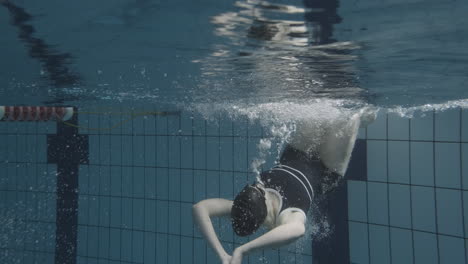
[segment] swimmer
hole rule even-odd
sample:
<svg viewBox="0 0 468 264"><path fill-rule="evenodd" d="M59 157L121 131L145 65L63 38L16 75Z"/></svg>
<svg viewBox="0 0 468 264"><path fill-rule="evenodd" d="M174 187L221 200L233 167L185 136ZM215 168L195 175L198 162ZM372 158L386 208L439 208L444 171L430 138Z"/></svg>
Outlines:
<svg viewBox="0 0 468 264"><path fill-rule="evenodd" d="M278 164L269 170L260 174L260 179L252 184L247 184L234 199L234 201L217 198L202 200L193 206L193 212L194 218L207 242L219 257L223 264L240 264L246 255L255 250L282 246L297 240L305 234L307 215L314 199L327 192L323 188L324 178L340 180L346 171L357 134L362 118L360 114L355 114L349 119L340 121L330 125L320 137L319 144L311 148L314 143L309 135L314 132L314 125L298 125L298 132L284 149ZM216 234L211 221L211 217L221 217L226 216L231 218L233 229L238 236L247 236L252 234L262 226L266 227L269 231L259 237L236 248L231 256L225 251Z"/></svg>

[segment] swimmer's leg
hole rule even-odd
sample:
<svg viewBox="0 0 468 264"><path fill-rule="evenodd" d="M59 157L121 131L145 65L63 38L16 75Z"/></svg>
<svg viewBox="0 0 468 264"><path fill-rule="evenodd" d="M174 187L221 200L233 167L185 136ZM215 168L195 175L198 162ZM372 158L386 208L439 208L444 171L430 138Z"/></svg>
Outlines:
<svg viewBox="0 0 468 264"><path fill-rule="evenodd" d="M357 136L361 118L361 116L358 112L345 121L340 121L333 124L328 128L328 130L322 139L319 151L319 155L321 160L326 167L332 171L342 176L343 176L346 171Z"/></svg>

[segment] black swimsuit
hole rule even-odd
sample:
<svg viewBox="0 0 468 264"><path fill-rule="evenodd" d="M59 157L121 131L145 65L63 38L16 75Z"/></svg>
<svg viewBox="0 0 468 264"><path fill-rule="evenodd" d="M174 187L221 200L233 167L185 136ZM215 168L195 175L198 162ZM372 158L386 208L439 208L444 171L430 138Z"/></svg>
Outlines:
<svg viewBox="0 0 468 264"><path fill-rule="evenodd" d="M327 169L320 160L316 159L310 158L305 153L294 148L288 145L283 152L280 160L280 164L267 171L261 173L260 178L265 187L273 189L279 192L282 197L282 206L279 213L289 208L296 208L301 209L306 215L311 205L315 193L321 193L321 179L323 174Z"/></svg>

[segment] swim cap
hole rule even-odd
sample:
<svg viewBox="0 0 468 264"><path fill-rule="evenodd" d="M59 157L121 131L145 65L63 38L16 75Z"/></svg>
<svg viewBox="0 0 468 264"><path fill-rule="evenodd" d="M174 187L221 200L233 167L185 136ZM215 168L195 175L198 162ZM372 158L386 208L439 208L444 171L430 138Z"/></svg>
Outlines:
<svg viewBox="0 0 468 264"><path fill-rule="evenodd" d="M251 234L255 232L260 226L264 221L267 215L267 209L265 201L265 195L264 191L260 188L254 185L246 185L240 193L236 197L233 203L231 214L231 219L233 228L236 234L240 236L246 236Z"/></svg>

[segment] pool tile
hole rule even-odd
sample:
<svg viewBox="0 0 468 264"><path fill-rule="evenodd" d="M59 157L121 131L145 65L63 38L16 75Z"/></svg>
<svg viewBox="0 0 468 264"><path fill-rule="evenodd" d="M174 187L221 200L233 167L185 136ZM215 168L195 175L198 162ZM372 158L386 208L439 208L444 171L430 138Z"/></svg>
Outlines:
<svg viewBox="0 0 468 264"><path fill-rule="evenodd" d="M111 167L111 170L110 175L111 173L110 180L110 194L114 196L121 196L122 194L122 171L120 167ZM80 173L80 177L81 179L81 175Z"/></svg>
<svg viewBox="0 0 468 264"><path fill-rule="evenodd" d="M110 164L115 165L121 165L122 163L122 155L123 149L122 144L122 137L120 136L113 135L112 137L111 135L110 150Z"/></svg>
<svg viewBox="0 0 468 264"><path fill-rule="evenodd" d="M156 137L154 136L145 136L144 139L144 166L156 166Z"/></svg>
<svg viewBox="0 0 468 264"><path fill-rule="evenodd" d="M220 192L219 197L222 198L231 200L234 199L234 195L233 191L234 187L233 188L234 174L231 172L220 172Z"/></svg>
<svg viewBox="0 0 468 264"><path fill-rule="evenodd" d="M109 257L109 243L110 243L109 239L110 233L109 228L105 227L100 227L99 230L99 252L98 257L108 259Z"/></svg>
<svg viewBox="0 0 468 264"><path fill-rule="evenodd" d="M121 209L122 214L121 215L122 218L121 223L122 228L128 229L132 228L133 224L132 222L133 220L133 211L132 206L133 208L133 202L131 198L122 198Z"/></svg>
<svg viewBox="0 0 468 264"><path fill-rule="evenodd" d="M297 263L313 263L313 261L312 256L304 255L299 255L297 258L296 264ZM267 263L272 263L272 264L275 262L269 262Z"/></svg>
<svg viewBox="0 0 468 264"><path fill-rule="evenodd" d="M463 236L462 207L462 195L461 191L456 190L442 189L436 189L437 208L438 233L443 234L457 236Z"/></svg>
<svg viewBox="0 0 468 264"><path fill-rule="evenodd" d="M141 263L143 262L144 256L144 232L138 231L133 231L132 234L132 262Z"/></svg>
<svg viewBox="0 0 468 264"><path fill-rule="evenodd" d="M195 169L206 169L207 163L207 156L206 158L207 153L206 138L202 137L195 137L193 140L193 144L194 144L193 148L194 166Z"/></svg>
<svg viewBox="0 0 468 264"><path fill-rule="evenodd" d="M244 172L247 171L249 164L248 165L247 154L247 144L248 142L246 138L242 137L235 137L234 140L234 159L233 163L235 172L236 171L240 171Z"/></svg>
<svg viewBox="0 0 468 264"><path fill-rule="evenodd" d="M440 187L455 188L461 188L461 184L460 159L460 149L459 144L455 143L435 143L435 170L436 186Z"/></svg>
<svg viewBox="0 0 468 264"><path fill-rule="evenodd" d="M371 141L367 140L367 170L368 180L381 181L387 181L387 143L384 141Z"/></svg>
<svg viewBox="0 0 468 264"><path fill-rule="evenodd" d="M89 210L88 220L88 224L97 226L99 221L99 201L98 196L89 196L88 202Z"/></svg>
<svg viewBox="0 0 468 264"><path fill-rule="evenodd" d="M120 259L121 252L120 248L121 240L121 230L116 228L111 228L110 230L110 234L109 253L109 258L114 259Z"/></svg>
<svg viewBox="0 0 468 264"><path fill-rule="evenodd" d="M145 200L144 223L145 224L144 229L145 231L156 232L156 213L157 215L156 206L156 201L154 200Z"/></svg>
<svg viewBox="0 0 468 264"><path fill-rule="evenodd" d="M157 116L156 118L155 116L156 126L156 131L157 135L169 135L168 124L168 117L166 116Z"/></svg>
<svg viewBox="0 0 468 264"><path fill-rule="evenodd" d="M194 249L193 254L194 252L194 257L193 262L198 264L198 263L202 264L203 263L207 263L206 258L206 248L207 246L205 240L201 238L197 238L195 239L194 240L194 246L193 244ZM163 263L165 262L160 262Z"/></svg>
<svg viewBox="0 0 468 264"><path fill-rule="evenodd" d="M375 121L368 125L367 130L367 139L386 139L387 137L387 114L380 111L377 115L377 117Z"/></svg>
<svg viewBox="0 0 468 264"><path fill-rule="evenodd" d="M181 170L181 184L180 188L181 194L181 201L188 202L193 202L194 196L194 188L193 190L194 182L194 172L191 170Z"/></svg>
<svg viewBox="0 0 468 264"><path fill-rule="evenodd" d="M462 132L461 138L462 142L468 142L468 109L462 109L461 115L462 117L462 128L461 132Z"/></svg>
<svg viewBox="0 0 468 264"><path fill-rule="evenodd" d="M143 263L156 263L156 234L148 232L144 232L144 256Z"/></svg>
<svg viewBox="0 0 468 264"><path fill-rule="evenodd" d="M281 250L280 253L280 263L294 263L295 261L295 254L289 251L285 250ZM249 258L249 262L252 263L256 260L258 259L258 257L254 258L250 257L252 258Z"/></svg>
<svg viewBox="0 0 468 264"><path fill-rule="evenodd" d="M434 185L434 157L433 153L434 144L431 142L410 142L411 152L411 184L419 185L432 186Z"/></svg>
<svg viewBox="0 0 468 264"><path fill-rule="evenodd" d="M196 113L194 113L193 116L192 130L193 135L206 135L206 122L207 122L200 114Z"/></svg>
<svg viewBox="0 0 468 264"><path fill-rule="evenodd" d="M388 225L388 207L387 188L387 184L379 183L368 182L368 221L371 223Z"/></svg>
<svg viewBox="0 0 468 264"><path fill-rule="evenodd" d="M412 234L410 230L406 230L397 228L390 228L392 262L395 263L404 264L409 263L407 264L413 263L412 237Z"/></svg>
<svg viewBox="0 0 468 264"><path fill-rule="evenodd" d="M110 200L110 226L113 227L119 227L121 226L122 204L122 199L119 197L111 197ZM82 210L80 209L79 209L80 211Z"/></svg>
<svg viewBox="0 0 468 264"><path fill-rule="evenodd" d="M389 204L390 224L391 226L407 228L411 228L411 207L410 190L410 186L407 185L389 184Z"/></svg>
<svg viewBox="0 0 468 264"><path fill-rule="evenodd" d="M192 236L193 234L193 227L194 225L192 213L192 204L190 203L181 203L180 213L181 215L181 227L180 234L183 236Z"/></svg>
<svg viewBox="0 0 468 264"><path fill-rule="evenodd" d="M132 166L134 157L133 156L133 148L132 143L133 145L133 140L131 136L122 136L122 149L119 151L122 153L122 157L121 164L118 165L122 165L127 166ZM90 148L90 152L91 154L91 150ZM90 145L91 147L91 142ZM90 159L91 161L91 156Z"/></svg>
<svg viewBox="0 0 468 264"><path fill-rule="evenodd" d="M156 237L156 259L155 263L170 263L169 260L170 259L168 253L169 246L168 243L168 235L166 234L157 234Z"/></svg>
<svg viewBox="0 0 468 264"><path fill-rule="evenodd" d="M389 114L388 115L388 139L393 140L408 140L409 138L409 125L410 123L408 118L404 118L396 114L391 113Z"/></svg>
<svg viewBox="0 0 468 264"><path fill-rule="evenodd" d="M184 111L181 114L181 135L192 135L193 131L193 114L192 112Z"/></svg>
<svg viewBox="0 0 468 264"><path fill-rule="evenodd" d="M132 183L132 197L134 197L143 198L145 194L145 181L144 168L142 167L132 167L131 173Z"/></svg>
<svg viewBox="0 0 468 264"><path fill-rule="evenodd" d="M169 190L168 188L169 194L169 199L171 200L180 201L181 197L181 170L179 169L169 169L169 175L168 173L169 183Z"/></svg>
<svg viewBox="0 0 468 264"><path fill-rule="evenodd" d="M207 187L207 197L210 198L215 198L219 197L220 193L220 172L216 171L207 171L206 175Z"/></svg>
<svg viewBox="0 0 468 264"><path fill-rule="evenodd" d="M99 198L99 205L100 209L99 218L99 225L102 226L108 227L110 223L110 198L107 196L102 196L100 197Z"/></svg>
<svg viewBox="0 0 468 264"><path fill-rule="evenodd" d="M110 148L110 136L108 136L100 135L99 138L99 164L110 164Z"/></svg>
<svg viewBox="0 0 468 264"><path fill-rule="evenodd" d="M88 139L89 141L89 164L100 164L100 162L99 157L100 159L99 152L99 136L93 135L91 137L90 135Z"/></svg>
<svg viewBox="0 0 468 264"><path fill-rule="evenodd" d="M181 137L177 136L172 136L168 137L168 146L169 150L167 156L168 154L168 166L172 168L180 168L181 166Z"/></svg>
<svg viewBox="0 0 468 264"><path fill-rule="evenodd" d="M220 135L219 130L220 130L219 123L219 114L217 114L216 117L213 118L213 120L208 120L206 123L206 133L204 133L208 136L216 137Z"/></svg>
<svg viewBox="0 0 468 264"><path fill-rule="evenodd" d="M454 141L459 142L461 138L460 137L460 108L455 108L457 109L452 109L446 110L442 112L437 112L435 115L435 141Z"/></svg>
<svg viewBox="0 0 468 264"><path fill-rule="evenodd" d="M106 166L102 166L100 167L99 168L99 194L102 195L109 195L110 193L110 176L111 178L110 171L110 167Z"/></svg>
<svg viewBox="0 0 468 264"><path fill-rule="evenodd" d="M169 202L169 212L167 221L169 222L169 234L176 235L180 235L181 229L181 203L179 202Z"/></svg>
<svg viewBox="0 0 468 264"><path fill-rule="evenodd" d="M77 244L77 254L82 256L86 256L87 254L87 226L79 225L78 225Z"/></svg>
<svg viewBox="0 0 468 264"><path fill-rule="evenodd" d="M220 160L220 141L219 137L207 137L206 145L207 157L207 169L214 170L219 170Z"/></svg>
<svg viewBox="0 0 468 264"><path fill-rule="evenodd" d="M421 116L421 114L418 114L412 118L410 122L411 128L411 140L425 140L432 141L434 138L433 131L434 131L433 127L434 123L434 116L433 112L429 112L424 114L424 116Z"/></svg>
<svg viewBox="0 0 468 264"><path fill-rule="evenodd" d="M412 209L413 225L414 229L426 231L431 232L436 232L436 219L435 202L435 198L434 189L429 187L411 186Z"/></svg>
<svg viewBox="0 0 468 264"><path fill-rule="evenodd" d="M369 227L369 236L370 258L370 263L390 264L390 245L389 232L389 228L385 226L378 226L370 224Z"/></svg>
<svg viewBox="0 0 468 264"><path fill-rule="evenodd" d="M366 222L367 220L367 186L366 182L359 181L355 181L347 180L348 196L348 219L350 220Z"/></svg>
<svg viewBox="0 0 468 264"><path fill-rule="evenodd" d="M157 232L163 233L167 233L169 230L169 221L168 217L169 211L169 205L167 201L157 201L156 204L156 224Z"/></svg>
<svg viewBox="0 0 468 264"><path fill-rule="evenodd" d="M148 199L155 199L156 197L156 177L157 177L155 168L147 167L145 168L144 169L144 197Z"/></svg>
<svg viewBox="0 0 468 264"><path fill-rule="evenodd" d="M122 122L125 118L125 117L118 115L111 115L109 119L109 123L103 125L107 127L111 127ZM109 133L114 134L121 135L123 130L122 127L123 126L119 126L115 128L109 131L111 132ZM90 131L85 129L79 134L83 134L90 133ZM83 120L86 122L82 124L86 127L89 125L88 120ZM78 123L81 124L81 122Z"/></svg>
<svg viewBox="0 0 468 264"><path fill-rule="evenodd" d="M128 123L124 125L123 129L127 129L125 128L128 127L129 133L131 131L136 134L144 133L145 118L148 118L144 116L139 116L135 118L134 118ZM134 112L138 112L142 111L145 112L149 110L139 109ZM127 118L125 117L124 117L125 119Z"/></svg>
<svg viewBox="0 0 468 264"><path fill-rule="evenodd" d="M420 232L414 231L413 235L414 237L414 250L415 264L438 264L438 253L437 238L436 234L433 234L424 232Z"/></svg>
<svg viewBox="0 0 468 264"><path fill-rule="evenodd" d="M388 141L388 178L389 182L398 183L410 183L409 174L410 171L409 166L409 155L410 157L409 148L409 142L395 141Z"/></svg>
<svg viewBox="0 0 468 264"><path fill-rule="evenodd" d="M461 167L462 173L463 189L468 190L468 143L462 143L461 146L461 157L462 157L461 161L462 169Z"/></svg>
<svg viewBox="0 0 468 264"><path fill-rule="evenodd" d="M97 257L98 257L99 250L98 246L99 236L99 232L98 227L92 226L88 226L87 254L88 256L96 258Z"/></svg>
<svg viewBox="0 0 468 264"><path fill-rule="evenodd" d="M206 198L207 197L206 192L207 183L206 176L206 171L194 171L194 184L193 188L194 196L194 202L197 202Z"/></svg>
<svg viewBox="0 0 468 264"><path fill-rule="evenodd" d="M174 115L170 115L172 116L167 116L167 131L170 136L178 135L182 132L181 129L181 121L180 116Z"/></svg>
<svg viewBox="0 0 468 264"><path fill-rule="evenodd" d="M159 199L168 199L169 197L169 170L164 168L157 168L156 171L156 197Z"/></svg>
<svg viewBox="0 0 468 264"><path fill-rule="evenodd" d="M193 247L192 249L193 242L193 238L187 237L181 237L181 249L182 253L180 257L181 264L182 263L191 263L194 261L193 256Z"/></svg>
<svg viewBox="0 0 468 264"><path fill-rule="evenodd" d="M438 236L439 243L440 263L465 263L465 252L464 239L460 238L446 236L442 235Z"/></svg>
<svg viewBox="0 0 468 264"><path fill-rule="evenodd" d="M220 157L219 156L220 162L220 170L228 171L232 171L233 170L234 150L234 142L232 137L224 137L220 138L220 143L219 147L220 147L219 151Z"/></svg>
<svg viewBox="0 0 468 264"><path fill-rule="evenodd" d="M167 136L157 136L156 139L156 166L161 167L168 167L169 165L169 158L168 156L169 152L169 142L168 144L169 137Z"/></svg>
<svg viewBox="0 0 468 264"><path fill-rule="evenodd" d="M193 144L194 139L191 137L187 137L185 136L181 138L181 162L180 166L183 168L194 168L194 154L193 156L194 150L193 152L194 142Z"/></svg>
<svg viewBox="0 0 468 264"><path fill-rule="evenodd" d="M361 223L349 222L349 229L350 257L350 261L354 263L366 264L369 263L368 240L368 225Z"/></svg>
<svg viewBox="0 0 468 264"><path fill-rule="evenodd" d="M141 230L144 229L144 225L145 217L144 218L145 210L145 206L144 202L146 202L142 199L139 199L135 198L133 199L132 200L132 209L131 213L133 217L132 222L132 228L137 230Z"/></svg>

